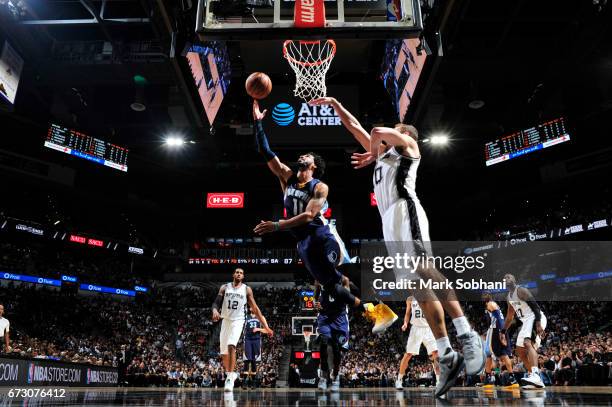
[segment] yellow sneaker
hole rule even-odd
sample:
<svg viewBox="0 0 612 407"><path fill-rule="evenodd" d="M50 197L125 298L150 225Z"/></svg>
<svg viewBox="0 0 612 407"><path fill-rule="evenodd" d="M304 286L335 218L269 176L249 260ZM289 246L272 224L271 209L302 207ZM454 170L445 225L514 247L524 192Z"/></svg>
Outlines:
<svg viewBox="0 0 612 407"><path fill-rule="evenodd" d="M511 391L515 389L519 389L520 387L521 386L517 383L515 383L505 386L502 387L503 390L509 390Z"/></svg>
<svg viewBox="0 0 612 407"><path fill-rule="evenodd" d="M374 307L375 317L376 315L375 324L372 330L372 333L376 334L384 332L387 328L391 326L398 318L397 314L394 313L392 309L385 304L381 302Z"/></svg>

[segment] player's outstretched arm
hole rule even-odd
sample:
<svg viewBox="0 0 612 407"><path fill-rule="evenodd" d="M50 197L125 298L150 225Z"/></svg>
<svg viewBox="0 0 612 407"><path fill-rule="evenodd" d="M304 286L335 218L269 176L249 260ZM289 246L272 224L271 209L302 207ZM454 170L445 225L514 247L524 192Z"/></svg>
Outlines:
<svg viewBox="0 0 612 407"><path fill-rule="evenodd" d="M371 132L371 144L370 151L374 154L378 154L379 148L383 141L389 146L400 147L404 149L411 157L419 157L419 151L417 143L413 138L394 129L385 127L375 127Z"/></svg>
<svg viewBox="0 0 612 407"><path fill-rule="evenodd" d="M272 336L274 332L270 328L268 324L266 319L259 308L254 299L253 291L252 291L251 287L247 287L247 301L249 306L253 312L262 324L263 328L262 332Z"/></svg>
<svg viewBox="0 0 612 407"><path fill-rule="evenodd" d="M312 221L321 210L327 198L328 192L328 186L322 182L319 182L316 186L314 192L314 197L309 202L304 212L287 220L271 221L261 221L253 230L256 234L261 235L281 230L285 230L304 225Z"/></svg>
<svg viewBox="0 0 612 407"><path fill-rule="evenodd" d="M362 126L356 117L349 112L338 100L332 97L323 97L311 100L308 104L317 106L322 105L331 105L341 120L342 123L345 127L363 147L367 151L369 151L370 145L370 136L366 130Z"/></svg>
<svg viewBox="0 0 612 407"><path fill-rule="evenodd" d="M219 310L220 309L222 305L226 287L224 284L220 289L217 296L214 301L212 307L212 318L213 322L216 322L221 318Z"/></svg>
<svg viewBox="0 0 612 407"><path fill-rule="evenodd" d="M277 155L270 149L269 143L263 127L262 121L268 110L261 111L257 100L253 100L253 116L255 123L255 132L257 148L258 152L264 157L270 170L279 178L283 190L285 189L287 181L292 174L291 170L288 166L281 162Z"/></svg>

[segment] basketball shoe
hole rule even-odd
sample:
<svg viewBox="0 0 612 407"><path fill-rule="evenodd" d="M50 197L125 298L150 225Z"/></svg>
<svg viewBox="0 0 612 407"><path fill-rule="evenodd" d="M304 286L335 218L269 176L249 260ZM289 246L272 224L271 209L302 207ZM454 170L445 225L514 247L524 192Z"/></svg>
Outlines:
<svg viewBox="0 0 612 407"><path fill-rule="evenodd" d="M396 321L399 317L385 304L381 302L375 306L371 303L364 304L366 311L364 315L368 319L374 322L374 326L372 329L372 333L377 334L382 333Z"/></svg>
<svg viewBox="0 0 612 407"><path fill-rule="evenodd" d="M436 386L435 393L435 397L442 397L452 387L461 371L465 365L463 356L450 348L447 348L444 354L439 357L440 373L439 379Z"/></svg>

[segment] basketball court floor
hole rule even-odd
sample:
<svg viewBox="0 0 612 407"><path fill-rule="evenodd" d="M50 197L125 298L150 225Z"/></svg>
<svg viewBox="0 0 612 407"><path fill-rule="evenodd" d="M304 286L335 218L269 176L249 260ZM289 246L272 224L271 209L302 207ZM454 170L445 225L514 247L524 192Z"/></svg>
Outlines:
<svg viewBox="0 0 612 407"><path fill-rule="evenodd" d="M39 398L33 399L9 398L5 390L0 399L2 405L70 406L85 405L89 406L106 405L187 406L327 406L399 406L417 405L506 406L612 406L612 387L558 387L541 390L522 390L506 391L465 388L453 388L448 394L447 399L435 399L430 388L414 388L397 391L392 388L343 388L339 393L321 392L314 389L285 388L246 390L237 389L232 393L226 393L221 389L141 388L67 388L64 398Z"/></svg>

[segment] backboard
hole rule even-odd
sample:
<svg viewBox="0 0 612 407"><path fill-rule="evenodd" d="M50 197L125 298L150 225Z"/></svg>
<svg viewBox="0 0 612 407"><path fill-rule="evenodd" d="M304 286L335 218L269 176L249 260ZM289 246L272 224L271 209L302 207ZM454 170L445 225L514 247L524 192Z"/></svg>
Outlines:
<svg viewBox="0 0 612 407"><path fill-rule="evenodd" d="M219 40L253 40L326 39L359 38L366 39L417 38L422 30L422 22L419 0L325 0L325 26L318 28L298 28L293 25L295 0L199 0L196 31L202 41Z"/></svg>

